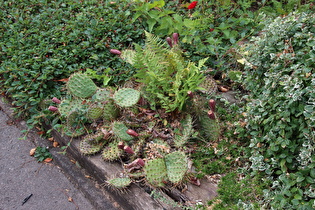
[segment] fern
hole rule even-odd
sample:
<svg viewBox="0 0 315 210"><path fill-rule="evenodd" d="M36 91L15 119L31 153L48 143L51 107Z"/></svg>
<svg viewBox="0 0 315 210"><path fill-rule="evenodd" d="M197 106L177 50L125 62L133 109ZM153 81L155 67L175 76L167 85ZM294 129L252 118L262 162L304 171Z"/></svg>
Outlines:
<svg viewBox="0 0 315 210"><path fill-rule="evenodd" d="M176 110L181 111L183 108L188 98L187 92L197 90L204 77L200 71L205 61L205 58L197 67L194 63L185 61L180 50L177 46L170 49L166 43L162 41L157 37L151 34L146 32L146 43L143 49L140 45L135 44L135 53L127 54L133 58L128 57L124 57L124 53L122 53L124 59L128 61L138 69L134 77L140 82L144 84L144 90L147 94L146 97L153 107L157 105L169 112Z"/></svg>

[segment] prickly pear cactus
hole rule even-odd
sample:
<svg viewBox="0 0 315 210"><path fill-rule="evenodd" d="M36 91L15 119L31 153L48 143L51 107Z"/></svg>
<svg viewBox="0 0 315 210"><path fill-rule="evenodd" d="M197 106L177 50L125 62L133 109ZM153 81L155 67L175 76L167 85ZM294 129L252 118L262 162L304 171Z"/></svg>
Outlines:
<svg viewBox="0 0 315 210"><path fill-rule="evenodd" d="M119 110L116 106L113 100L112 99L108 99L110 100L106 101L103 107L103 117L104 121L111 121L116 119L119 115Z"/></svg>
<svg viewBox="0 0 315 210"><path fill-rule="evenodd" d="M132 182L132 180L128 177L121 177L123 178L117 177L119 178L114 178L110 179L105 182L107 185L108 186L115 190L117 190L121 192L122 191L129 186Z"/></svg>
<svg viewBox="0 0 315 210"><path fill-rule="evenodd" d="M146 140L147 139L143 138L140 137L138 141L133 143L131 149L132 147L133 152L134 150L134 155L132 155L131 159L135 159L142 151L143 146Z"/></svg>
<svg viewBox="0 0 315 210"><path fill-rule="evenodd" d="M114 161L120 158L120 157L123 153L123 150L119 149L118 146L119 141L117 140L116 140L112 142L106 147L104 149L102 152L101 157L106 161Z"/></svg>
<svg viewBox="0 0 315 210"><path fill-rule="evenodd" d="M198 115L198 121L200 128L200 134L208 141L213 141L217 140L220 136L220 128L219 123L217 119L214 120L209 118L206 112L205 111L203 115L202 113L199 117Z"/></svg>
<svg viewBox="0 0 315 210"><path fill-rule="evenodd" d="M144 169L146 177L147 182L151 185L155 187L162 187L165 185L164 182L167 181L167 173L166 166L164 158L156 158L158 159L147 160L149 161L145 164Z"/></svg>
<svg viewBox="0 0 315 210"><path fill-rule="evenodd" d="M103 108L99 106L101 105L94 104L95 105L91 105L88 109L86 115L88 119L92 120L96 120L100 118L103 114Z"/></svg>
<svg viewBox="0 0 315 210"><path fill-rule="evenodd" d="M130 107L134 105L139 101L140 97L140 92L131 88L122 88L115 93L113 97L115 101L116 104L122 107Z"/></svg>
<svg viewBox="0 0 315 210"><path fill-rule="evenodd" d="M86 105L84 105L82 104L82 100L75 100L77 99L72 100L64 99L66 100L62 100L58 107L58 110L61 116L65 117L69 116L71 112L75 111L79 111L83 112L87 109Z"/></svg>
<svg viewBox="0 0 315 210"><path fill-rule="evenodd" d="M175 151L165 156L165 161L167 170L167 174L169 181L170 181L175 184L176 184L180 183L183 179L188 169L187 160L187 158L184 152L180 151Z"/></svg>
<svg viewBox="0 0 315 210"><path fill-rule="evenodd" d="M194 132L193 128L193 124L191 115L188 114L185 119L181 121L181 131L178 131L181 133L175 133L174 140L175 147L180 148L186 144L188 140L192 135Z"/></svg>
<svg viewBox="0 0 315 210"><path fill-rule="evenodd" d="M86 131L84 125L78 119L79 115L80 116L79 112L75 111L72 111L67 117L66 126L64 126L64 132L67 136L74 137L78 137L84 134L85 134Z"/></svg>
<svg viewBox="0 0 315 210"><path fill-rule="evenodd" d="M97 88L97 87L93 81L86 75L81 73L75 73L70 77L68 82L67 84L67 88L70 92L73 95L80 98L88 98L92 96L96 92Z"/></svg>
<svg viewBox="0 0 315 210"><path fill-rule="evenodd" d="M85 138L81 140L79 145L79 149L82 154L87 155L92 155L97 153L100 152L103 146L103 143L99 143L91 142L90 139L86 138Z"/></svg>
<svg viewBox="0 0 315 210"><path fill-rule="evenodd" d="M199 86L205 89L204 90L200 91L209 95L215 94L217 90L217 86L216 82L212 77L208 76L207 76Z"/></svg>
<svg viewBox="0 0 315 210"><path fill-rule="evenodd" d="M112 124L112 130L115 136L116 136L121 140L126 141L130 141L134 139L135 138L125 132L128 130L128 129L123 122L115 121Z"/></svg>
<svg viewBox="0 0 315 210"><path fill-rule="evenodd" d="M96 132L98 133L86 135L84 138L85 141L86 139L89 143L93 144L98 143L102 140L103 140L104 134L101 132Z"/></svg>
<svg viewBox="0 0 315 210"><path fill-rule="evenodd" d="M93 100L98 102L102 102L107 101L110 97L110 91L105 89L98 89L94 95L92 97Z"/></svg>

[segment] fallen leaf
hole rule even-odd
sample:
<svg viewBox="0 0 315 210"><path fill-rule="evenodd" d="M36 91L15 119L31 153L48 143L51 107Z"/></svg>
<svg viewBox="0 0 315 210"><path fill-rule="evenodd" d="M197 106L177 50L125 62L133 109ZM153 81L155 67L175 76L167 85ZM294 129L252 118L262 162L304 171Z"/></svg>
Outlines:
<svg viewBox="0 0 315 210"><path fill-rule="evenodd" d="M47 158L43 161L47 163L48 163L52 161L52 158Z"/></svg>
<svg viewBox="0 0 315 210"><path fill-rule="evenodd" d="M53 147L58 147L59 143L55 141L53 143Z"/></svg>
<svg viewBox="0 0 315 210"><path fill-rule="evenodd" d="M51 137L47 139L50 141L54 141L54 137Z"/></svg>
<svg viewBox="0 0 315 210"><path fill-rule="evenodd" d="M29 156L34 156L36 149L37 148L33 148L31 149L29 154L31 155Z"/></svg>
<svg viewBox="0 0 315 210"><path fill-rule="evenodd" d="M222 92L227 92L228 90L229 89L222 86L219 86L219 90Z"/></svg>

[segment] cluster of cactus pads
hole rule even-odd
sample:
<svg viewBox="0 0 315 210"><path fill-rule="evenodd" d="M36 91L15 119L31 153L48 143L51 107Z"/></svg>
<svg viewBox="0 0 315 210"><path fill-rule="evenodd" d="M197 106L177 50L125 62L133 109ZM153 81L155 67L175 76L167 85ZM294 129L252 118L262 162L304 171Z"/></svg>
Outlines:
<svg viewBox="0 0 315 210"><path fill-rule="evenodd" d="M206 102L196 96L192 97L193 107L191 110L199 115L194 120L190 113L181 114L173 123L169 122L170 125L168 129L162 128L166 122L162 123L160 118L156 118L152 116L156 111L150 110L149 107L141 107L139 101L141 97L140 91L130 88L122 88L115 91L109 88L105 89L98 88L92 80L84 74L80 73L75 73L69 79L67 85L67 89L70 93L68 98L61 101L55 98L53 100L59 107L48 108L53 111L59 112L60 118L64 120L64 133L69 136L74 137L83 136L80 141L79 148L82 154L87 155L93 155L97 153L101 153L101 158L106 161L114 161L121 160L125 161L124 170L126 176L110 179L106 181L107 185L120 190L123 190L135 180L145 178L147 184L153 187L164 187L170 185L177 185L183 182L184 178L188 171L188 157L184 151L187 141L198 134L194 128L195 121L198 122L202 133L207 133L206 137L218 138L214 131L218 131L217 124L217 120L209 115L203 107ZM93 122L97 124L96 128L91 129L85 124L93 124ZM214 113L215 104L208 102L211 109Z"/></svg>
<svg viewBox="0 0 315 210"><path fill-rule="evenodd" d="M119 160L124 162L124 176L110 179L106 181L107 185L122 191L134 181L145 180L147 184L153 187L160 187L175 186L181 184L189 171L188 162L188 157L185 151L189 139L200 137L213 140L219 137L218 121L215 114L215 102L207 99L201 95L213 91L216 87L212 79L206 78L200 86L206 91L200 94L187 92L189 100L187 104L188 110L182 112L175 117L174 113L166 113L163 109L152 110L142 93L140 88L136 89L129 87L117 89L109 87L103 89L96 86L92 79L83 73L75 73L70 77L66 87L69 93L68 97L61 101L55 98L53 100L58 106L50 106L49 110L58 112L62 121L64 134L73 137L84 136L80 140L79 149L83 155L93 155L101 152L101 158L106 161L115 161ZM122 56L119 50L111 50L112 53ZM131 51L125 50L124 55L134 53ZM196 132L195 127L201 131Z"/></svg>

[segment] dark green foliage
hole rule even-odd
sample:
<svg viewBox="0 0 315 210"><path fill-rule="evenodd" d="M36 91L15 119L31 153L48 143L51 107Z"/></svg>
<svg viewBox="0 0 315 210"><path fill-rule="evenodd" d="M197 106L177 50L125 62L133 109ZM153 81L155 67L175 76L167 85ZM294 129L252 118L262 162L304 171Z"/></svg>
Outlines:
<svg viewBox="0 0 315 210"><path fill-rule="evenodd" d="M35 125L39 121L33 116L39 114L39 105L45 98L60 97L64 83L57 80L68 78L71 73L91 69L100 74L107 72L113 77L111 82L118 83L125 80L134 73L132 69L118 58L108 52L113 47L125 48L133 42L141 43L143 31L139 27L138 21L131 23L132 12L124 0L115 2L94 0L90 1L43 1L21 0L19 1L1 1L0 6L1 11L0 20L0 44L1 48L0 59L0 69L1 87L8 95L14 99L14 103L17 107L17 113L26 117L34 117L28 122Z"/></svg>
<svg viewBox="0 0 315 210"><path fill-rule="evenodd" d="M44 147L38 147L40 146L36 147L35 153L34 156L38 161L38 162L42 162L43 161L47 158L52 158L52 157L51 153L50 153L48 148Z"/></svg>

